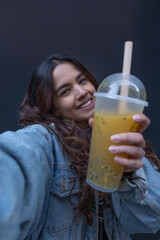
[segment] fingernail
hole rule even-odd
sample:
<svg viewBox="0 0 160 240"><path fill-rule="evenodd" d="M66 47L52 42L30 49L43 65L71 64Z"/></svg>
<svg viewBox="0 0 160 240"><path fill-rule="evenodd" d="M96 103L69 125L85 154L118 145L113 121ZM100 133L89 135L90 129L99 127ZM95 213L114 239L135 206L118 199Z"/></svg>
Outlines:
<svg viewBox="0 0 160 240"><path fill-rule="evenodd" d="M122 162L120 158L116 156L114 159L116 163L121 163Z"/></svg>
<svg viewBox="0 0 160 240"><path fill-rule="evenodd" d="M109 149L110 152L113 153L117 153L118 147L116 146L110 146Z"/></svg>
<svg viewBox="0 0 160 240"><path fill-rule="evenodd" d="M111 141L114 141L112 142L116 143L120 142L120 136L118 135L113 135L110 137Z"/></svg>
<svg viewBox="0 0 160 240"><path fill-rule="evenodd" d="M142 119L141 115L135 114L137 115L133 115L132 119L133 117L133 120L138 120Z"/></svg>

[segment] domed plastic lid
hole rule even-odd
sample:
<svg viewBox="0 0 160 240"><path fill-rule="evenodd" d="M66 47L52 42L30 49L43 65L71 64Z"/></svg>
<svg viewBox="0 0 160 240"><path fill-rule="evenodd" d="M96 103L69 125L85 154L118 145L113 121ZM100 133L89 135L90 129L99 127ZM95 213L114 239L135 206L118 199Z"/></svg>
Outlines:
<svg viewBox="0 0 160 240"><path fill-rule="evenodd" d="M146 101L146 90L143 84L138 78L133 75L129 74L124 76L122 73L118 73L110 75L103 80L100 85L97 91L97 92L106 93L113 95L125 96L134 99L138 99L144 101ZM124 95L122 91L122 89L126 89L127 90L127 94Z"/></svg>

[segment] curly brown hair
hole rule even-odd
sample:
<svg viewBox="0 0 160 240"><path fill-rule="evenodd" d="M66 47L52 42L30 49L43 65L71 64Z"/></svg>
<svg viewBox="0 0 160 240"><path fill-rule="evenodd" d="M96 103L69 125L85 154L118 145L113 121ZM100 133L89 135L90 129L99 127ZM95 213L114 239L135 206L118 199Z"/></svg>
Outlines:
<svg viewBox="0 0 160 240"><path fill-rule="evenodd" d="M92 75L85 66L80 63L79 61L72 57L67 55L61 54L55 55L55 54L46 58L33 74L23 101L19 108L19 112L20 116L19 125L22 127L34 124L41 124L50 131L57 135L58 138L62 145L64 154L70 160L71 164L70 166L71 170L75 171L76 175L73 180L79 179L80 183L79 204L78 206L79 214L84 214L86 217L89 224L92 224L93 214L91 211L91 207L93 203L94 195L94 190L86 182L86 176L88 163L89 153L91 134L91 130L89 126L87 121L83 121L79 122L64 118L60 116L56 117L56 110L53 99L53 94L54 94L52 82L52 72L56 66L62 63L68 62L72 64L86 76L94 86L96 90L99 87L96 81ZM158 160L153 153L151 148L146 144L146 156L148 156L151 162L155 164L160 171L160 164ZM53 122L57 130L55 132L48 126Z"/></svg>

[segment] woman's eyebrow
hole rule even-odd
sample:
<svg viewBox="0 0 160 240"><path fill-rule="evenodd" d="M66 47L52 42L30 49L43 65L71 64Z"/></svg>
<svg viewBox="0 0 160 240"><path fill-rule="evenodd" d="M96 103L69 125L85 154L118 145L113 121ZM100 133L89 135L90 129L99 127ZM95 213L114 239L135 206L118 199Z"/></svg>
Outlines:
<svg viewBox="0 0 160 240"><path fill-rule="evenodd" d="M56 95L58 91L65 87L69 86L71 84L69 83L65 83L67 84L63 84L56 89L55 93Z"/></svg>
<svg viewBox="0 0 160 240"><path fill-rule="evenodd" d="M82 72L78 74L76 78L77 81L83 74Z"/></svg>
<svg viewBox="0 0 160 240"><path fill-rule="evenodd" d="M57 94L57 92L63 88L67 87L71 84L70 83L67 83L63 84L56 89L55 94ZM77 81L83 74L82 72L78 74L76 78Z"/></svg>

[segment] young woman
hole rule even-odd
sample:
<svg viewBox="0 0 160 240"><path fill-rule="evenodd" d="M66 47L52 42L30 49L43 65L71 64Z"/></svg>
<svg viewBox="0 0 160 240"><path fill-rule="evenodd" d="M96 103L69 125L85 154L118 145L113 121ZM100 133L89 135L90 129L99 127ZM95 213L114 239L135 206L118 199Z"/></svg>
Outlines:
<svg viewBox="0 0 160 240"><path fill-rule="evenodd" d="M94 109L94 99L93 95L97 88L97 83L89 71L78 61L68 55L52 55L41 64L33 75L23 102L20 107L20 124L22 129L15 132L6 132L0 135L0 240L37 240L89 240L98 239L100 222L98 220L98 203L99 197L105 206L101 212L102 216L104 235L102 239L114 240L131 239L129 234L138 233L152 233L158 231L160 224L160 207L159 203L160 193L159 189L160 183L160 166L159 161L150 150L141 133L149 126L149 120L144 114L134 115L134 121L140 124L139 133L122 133L112 137L113 145L109 150L116 155L123 152L131 157L128 159L115 157L115 161L125 167L125 172L117 191L110 194L101 193L95 194L95 190L86 184L86 176ZM117 147L113 144L117 141L121 144Z"/></svg>

